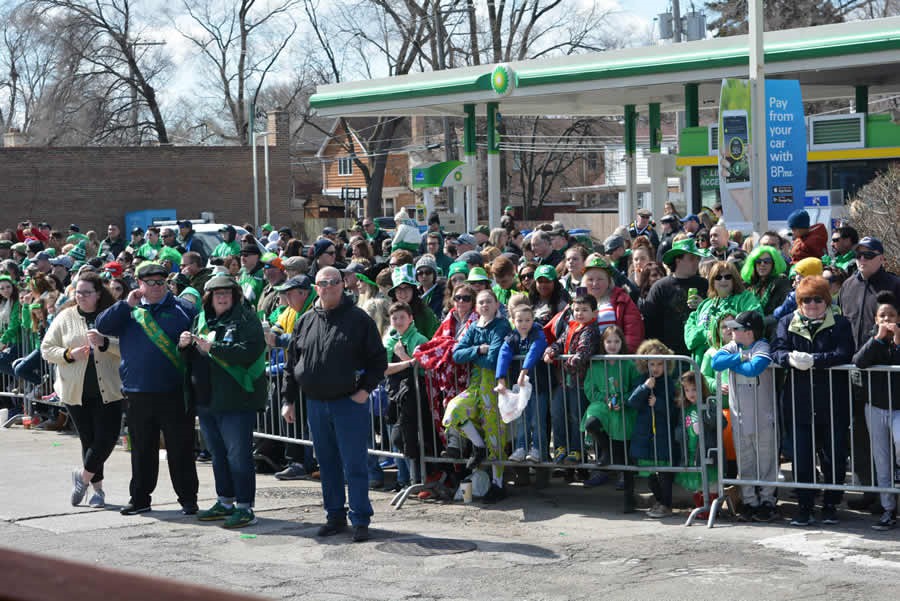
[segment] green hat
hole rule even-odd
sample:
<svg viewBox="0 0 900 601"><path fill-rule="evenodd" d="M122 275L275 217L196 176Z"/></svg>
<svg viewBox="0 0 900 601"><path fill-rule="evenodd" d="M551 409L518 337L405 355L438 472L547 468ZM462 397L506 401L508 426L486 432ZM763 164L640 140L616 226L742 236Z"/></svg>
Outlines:
<svg viewBox="0 0 900 601"><path fill-rule="evenodd" d="M485 225L480 225L470 232L473 235L477 233L489 236L490 234L490 230L489 226Z"/></svg>
<svg viewBox="0 0 900 601"><path fill-rule="evenodd" d="M605 258L598 254L591 254L586 261L584 270L598 268L607 272L612 277L614 273L614 266Z"/></svg>
<svg viewBox="0 0 900 601"><path fill-rule="evenodd" d="M159 251L157 258L158 261L169 260L176 266L181 264L181 254L175 249L171 247L165 246Z"/></svg>
<svg viewBox="0 0 900 601"><path fill-rule="evenodd" d="M0 240L0 249L11 249L13 245L13 242L9 240Z"/></svg>
<svg viewBox="0 0 900 601"><path fill-rule="evenodd" d="M196 308L200 308L202 301L202 295L194 288L189 286L184 289L178 297L181 298L193 297L195 299L193 301Z"/></svg>
<svg viewBox="0 0 900 601"><path fill-rule="evenodd" d="M741 269L741 274L742 280L746 283L750 283L755 272L755 265L758 260L764 257L771 258L773 262L772 277L776 277L782 275L787 270L787 266L783 257L779 251L773 247L767 246L757 246L750 254L745 261Z"/></svg>
<svg viewBox="0 0 900 601"><path fill-rule="evenodd" d="M56 257L57 256L57 252L55 248L51 247L47 248L42 252L45 252L52 257Z"/></svg>
<svg viewBox="0 0 900 601"><path fill-rule="evenodd" d="M15 283L12 277L8 275L4 274L0 276L0 281L7 281L12 283L15 284Z"/></svg>
<svg viewBox="0 0 900 601"><path fill-rule="evenodd" d="M392 286L390 290L391 292L400 286L405 285L409 285L415 288L418 286L413 265L409 264L405 264L395 268L392 273Z"/></svg>
<svg viewBox="0 0 900 601"><path fill-rule="evenodd" d="M486 271L483 267L473 267L469 272L466 282L490 282L490 279Z"/></svg>
<svg viewBox="0 0 900 601"><path fill-rule="evenodd" d="M69 250L68 255L77 261L84 261L86 257L86 240L79 240L73 248Z"/></svg>
<svg viewBox="0 0 900 601"><path fill-rule="evenodd" d="M220 272L209 279L204 286L204 291L208 291L216 289L228 289L233 288L240 289L239 284L230 276Z"/></svg>
<svg viewBox="0 0 900 601"><path fill-rule="evenodd" d="M68 244L77 244L82 241L86 243L89 239L85 234L79 233L73 233L67 237L66 242Z"/></svg>
<svg viewBox="0 0 900 601"><path fill-rule="evenodd" d="M456 274L463 274L467 276L469 272L469 267L468 263L461 261L457 261L450 264L448 271L448 278L449 278Z"/></svg>
<svg viewBox="0 0 900 601"><path fill-rule="evenodd" d="M541 265L537 267L534 273L534 279L543 278L548 279L552 281L558 279L558 274L555 268L551 265Z"/></svg>
<svg viewBox="0 0 900 601"><path fill-rule="evenodd" d="M137 279L143 279L147 277L158 275L165 277L169 272L164 266L159 263L151 261L143 261L136 269L136 275Z"/></svg>
<svg viewBox="0 0 900 601"><path fill-rule="evenodd" d="M508 212L513 211L513 207L511 205L504 207L504 212Z"/></svg>
<svg viewBox="0 0 900 601"><path fill-rule="evenodd" d="M22 253L20 254L27 254L27 246L23 242L19 242L11 245L11 251Z"/></svg>
<svg viewBox="0 0 900 601"><path fill-rule="evenodd" d="M267 231L271 232L275 229L274 228L270 223L266 223L261 226L261 230L263 231Z"/></svg>
<svg viewBox="0 0 900 601"><path fill-rule="evenodd" d="M672 248L663 255L663 263L669 264L673 262L676 257L686 254L691 254L701 258L705 256L701 249L697 249L695 240L692 238L686 238L673 243Z"/></svg>

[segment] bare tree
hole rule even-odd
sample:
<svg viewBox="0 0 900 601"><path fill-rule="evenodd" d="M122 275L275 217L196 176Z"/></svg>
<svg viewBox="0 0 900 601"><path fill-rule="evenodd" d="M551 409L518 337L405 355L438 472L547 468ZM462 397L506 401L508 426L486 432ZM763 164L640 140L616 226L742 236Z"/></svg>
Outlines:
<svg viewBox="0 0 900 601"><path fill-rule="evenodd" d="M165 55L158 48L161 43L145 38L135 16L136 3L132 0L30 0L44 18L55 23L66 39L68 52L79 61L79 76L84 81L102 82L106 93L93 100L106 122L97 135L96 142L142 143L145 133L151 132L159 144L169 143L166 127L155 86L163 77L170 65Z"/></svg>
<svg viewBox="0 0 900 601"><path fill-rule="evenodd" d="M249 118L255 109L259 95L270 75L275 71L280 58L297 30L297 25L292 15L293 9L298 6L298 0L282 0L268 3L255 0L242 0L232 3L219 0L205 0L198 2L183 0L183 7L190 19L190 27L176 20L175 25L183 36L199 50L202 58L212 69L210 82L217 95L217 102L226 109L230 118L227 129L223 126L222 135L242 144L249 144Z"/></svg>

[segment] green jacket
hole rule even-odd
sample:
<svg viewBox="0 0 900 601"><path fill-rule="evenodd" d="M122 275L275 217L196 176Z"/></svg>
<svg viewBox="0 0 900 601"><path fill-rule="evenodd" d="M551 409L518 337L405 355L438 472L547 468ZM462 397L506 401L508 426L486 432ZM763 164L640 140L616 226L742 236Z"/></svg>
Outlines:
<svg viewBox="0 0 900 601"><path fill-rule="evenodd" d="M584 390L589 403L581 422L581 431L585 431L585 425L588 418L595 417L602 422L604 430L612 440L626 440L631 438L637 410L628 406L626 402L632 391L638 383L641 377L633 362L628 360L619 362L593 361L587 372L584 381ZM619 410L610 409L609 401L614 394Z"/></svg>
<svg viewBox="0 0 900 601"><path fill-rule="evenodd" d="M750 291L746 291L724 298L707 298L689 315L684 327L684 338L686 346L696 362L700 365L704 353L710 345L711 329L721 316L725 314L737 315L744 311L756 311L762 314L762 308L758 298Z"/></svg>
<svg viewBox="0 0 900 601"><path fill-rule="evenodd" d="M239 274L238 281L245 299L254 307L256 307L262 294L263 289L265 286L265 281L263 277L263 271L261 263L256 270L251 273L242 267Z"/></svg>
<svg viewBox="0 0 900 601"><path fill-rule="evenodd" d="M422 309L414 317L414 321L418 332L430 340L434 335L440 324L434 313L426 303L422 301L421 305Z"/></svg>
<svg viewBox="0 0 900 601"><path fill-rule="evenodd" d="M0 343L10 346L19 344L20 340L20 331L22 327L22 306L18 301L14 301L10 311L10 320L8 325L4 331L0 335Z"/></svg>
<svg viewBox="0 0 900 601"><path fill-rule="evenodd" d="M248 369L267 350L260 321L252 309L241 303L219 318L211 317L207 324L210 333L216 335L210 351L210 355L230 365ZM265 408L267 401L267 380L264 371L254 382L254 391L250 393L244 390L229 373L217 363L201 353L193 345L181 350L187 363L184 388L186 400L192 404L196 402L194 387L191 382L192 373L196 373L197 362L204 361L208 364L211 390L210 407L213 412L242 411L258 411ZM194 317L191 332L199 335L198 318Z"/></svg>
<svg viewBox="0 0 900 601"><path fill-rule="evenodd" d="M213 251L211 257L217 257L238 256L240 253L240 243L236 240L229 243L222 241Z"/></svg>
<svg viewBox="0 0 900 601"><path fill-rule="evenodd" d="M155 244L153 244L146 242L135 251L135 255L147 260L154 260L158 257L159 253L163 246L159 241Z"/></svg>

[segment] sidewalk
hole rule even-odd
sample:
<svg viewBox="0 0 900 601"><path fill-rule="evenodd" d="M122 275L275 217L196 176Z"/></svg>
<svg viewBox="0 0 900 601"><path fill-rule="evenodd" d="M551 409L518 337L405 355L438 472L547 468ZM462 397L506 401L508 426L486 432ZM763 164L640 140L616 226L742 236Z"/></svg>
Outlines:
<svg viewBox="0 0 900 601"><path fill-rule="evenodd" d="M770 598L894 598L900 570L900 531L877 533L869 528L874 518L842 510L842 524L828 529L795 529L782 522L765 525L734 525L726 518L718 528L684 527L685 512L663 521L647 520L643 512L621 515L621 496L612 483L593 490L555 480L547 490L513 489L507 500L495 506L424 503L411 498L399 512L390 507L390 493L371 493L375 512L370 543L350 544L348 534L320 540L314 534L323 520L319 484L311 481L281 482L270 476L258 476L257 510L259 525L233 532L180 514L163 460L152 513L125 518L115 508L128 501L129 454L118 446L106 467L107 510L70 506L70 469L76 465L80 447L75 436L16 428L0 431L0 454L6 467L0 486L0 544L13 548L280 599L520 599ZM201 507L214 502L214 491L210 464L198 464Z"/></svg>

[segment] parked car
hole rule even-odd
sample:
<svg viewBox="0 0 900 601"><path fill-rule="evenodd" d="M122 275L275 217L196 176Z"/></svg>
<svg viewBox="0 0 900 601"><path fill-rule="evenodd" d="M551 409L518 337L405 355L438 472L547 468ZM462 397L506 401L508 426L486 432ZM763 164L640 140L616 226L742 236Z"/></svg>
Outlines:
<svg viewBox="0 0 900 601"><path fill-rule="evenodd" d="M218 229L228 224L216 223L193 222L194 237L202 244L206 256L210 256L215 248L223 241L223 239ZM240 240L248 231L240 226L232 224L236 231L237 240ZM156 222L153 224L162 227L172 227L177 229L177 222L173 221L167 221L163 222ZM262 254L267 252L263 243L256 239L256 243Z"/></svg>

